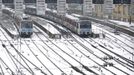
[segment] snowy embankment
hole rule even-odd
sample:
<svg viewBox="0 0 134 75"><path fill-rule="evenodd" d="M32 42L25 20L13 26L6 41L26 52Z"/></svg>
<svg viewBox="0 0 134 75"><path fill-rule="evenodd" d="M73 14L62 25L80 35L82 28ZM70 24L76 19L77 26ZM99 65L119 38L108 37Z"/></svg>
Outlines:
<svg viewBox="0 0 134 75"><path fill-rule="evenodd" d="M108 21L119 25L120 25L128 27L134 26L134 23L131 23L131 24L128 22L119 21L115 20L110 20Z"/></svg>

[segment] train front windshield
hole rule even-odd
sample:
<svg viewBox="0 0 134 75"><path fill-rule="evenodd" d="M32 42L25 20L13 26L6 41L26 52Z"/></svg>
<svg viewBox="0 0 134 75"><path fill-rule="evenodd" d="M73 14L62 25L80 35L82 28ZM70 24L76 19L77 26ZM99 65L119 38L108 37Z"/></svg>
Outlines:
<svg viewBox="0 0 134 75"><path fill-rule="evenodd" d="M80 28L91 28L91 22L89 21L81 21L80 24Z"/></svg>
<svg viewBox="0 0 134 75"><path fill-rule="evenodd" d="M22 28L33 28L32 22L30 21L24 21L20 24L22 24L21 27Z"/></svg>

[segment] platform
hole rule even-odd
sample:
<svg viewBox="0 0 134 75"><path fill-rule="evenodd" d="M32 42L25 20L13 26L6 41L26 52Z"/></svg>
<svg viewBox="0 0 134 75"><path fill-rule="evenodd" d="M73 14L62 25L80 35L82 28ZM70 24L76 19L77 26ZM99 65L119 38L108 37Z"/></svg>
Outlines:
<svg viewBox="0 0 134 75"><path fill-rule="evenodd" d="M37 25L39 27L48 34L50 38L57 38L57 39L61 38L61 33L55 28L51 25L51 23L46 22L48 21L44 21L46 20L38 17L32 17L32 19L35 25Z"/></svg>

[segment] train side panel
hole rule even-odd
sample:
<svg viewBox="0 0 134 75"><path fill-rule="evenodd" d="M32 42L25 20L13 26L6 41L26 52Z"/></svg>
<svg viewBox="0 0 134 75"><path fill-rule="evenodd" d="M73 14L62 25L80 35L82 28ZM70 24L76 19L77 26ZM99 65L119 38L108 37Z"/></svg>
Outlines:
<svg viewBox="0 0 134 75"><path fill-rule="evenodd" d="M21 36L26 37L24 36L30 37L32 35L33 31L32 25L33 25L32 21L28 20L29 19L23 18L21 15L21 17L17 15L15 15L15 13L12 9L8 8L7 9L3 9L2 11L5 15L6 14L14 19L15 23L15 27L16 27L18 31L20 36L23 37ZM25 19L25 20L24 21L24 19Z"/></svg>

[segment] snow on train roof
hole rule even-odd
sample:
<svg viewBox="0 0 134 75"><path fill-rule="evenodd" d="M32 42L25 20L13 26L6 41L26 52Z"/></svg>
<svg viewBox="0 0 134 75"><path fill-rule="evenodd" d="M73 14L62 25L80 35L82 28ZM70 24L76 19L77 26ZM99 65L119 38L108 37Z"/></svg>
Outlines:
<svg viewBox="0 0 134 75"><path fill-rule="evenodd" d="M68 14L64 15L68 18L72 19L73 20L78 21L80 19L78 18Z"/></svg>
<svg viewBox="0 0 134 75"><path fill-rule="evenodd" d="M53 27L50 23L47 23L47 24L42 27L44 27L53 34L60 34L60 32Z"/></svg>
<svg viewBox="0 0 134 75"><path fill-rule="evenodd" d="M30 5L26 6L27 9L27 7L31 8L35 8L37 7L33 5Z"/></svg>
<svg viewBox="0 0 134 75"><path fill-rule="evenodd" d="M71 14L71 15L80 19L81 20L90 20L88 18L78 14L73 14L75 13Z"/></svg>
<svg viewBox="0 0 134 75"><path fill-rule="evenodd" d="M86 20L90 20L88 18L78 14L66 14L66 18L67 17L73 20L77 21Z"/></svg>
<svg viewBox="0 0 134 75"><path fill-rule="evenodd" d="M76 14L72 13L74 14L70 14L76 17L82 17L82 15Z"/></svg>
<svg viewBox="0 0 134 75"><path fill-rule="evenodd" d="M10 11L14 13L15 13L15 10L11 8L7 7L2 8Z"/></svg>

